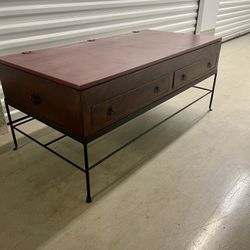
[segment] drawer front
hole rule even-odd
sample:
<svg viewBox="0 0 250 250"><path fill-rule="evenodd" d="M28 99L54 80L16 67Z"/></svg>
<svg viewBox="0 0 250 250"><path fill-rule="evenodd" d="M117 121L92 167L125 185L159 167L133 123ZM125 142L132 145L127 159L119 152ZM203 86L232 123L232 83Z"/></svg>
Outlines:
<svg viewBox="0 0 250 250"><path fill-rule="evenodd" d="M165 95L169 92L170 88L170 76L171 75L167 74L162 77L145 84L142 86L134 89L116 97L110 99L104 102L95 105L91 107L92 121L92 126L93 130L97 130L102 128L124 117L129 114L134 112L146 106Z"/></svg>
<svg viewBox="0 0 250 250"><path fill-rule="evenodd" d="M173 93L184 85L189 85L195 80L206 75L206 74L215 72L217 69L218 56L220 51L220 43L216 43L169 59L141 70L136 71L83 91L81 95L82 101L82 109L84 120L84 135L87 137L104 128L110 127L112 123L121 124L121 120L130 114L139 110L146 106L154 103L158 100L168 99L175 95ZM184 71L188 78L179 80ZM159 85L159 92L155 93L154 89L157 84Z"/></svg>
<svg viewBox="0 0 250 250"><path fill-rule="evenodd" d="M218 46L216 47L212 46L214 47L205 48L193 53L194 56L192 57L192 53L190 53L190 61L188 65L186 65L179 69L174 72L174 79L173 86L174 88L178 88L200 78L209 73L217 68L218 57L219 55Z"/></svg>
<svg viewBox="0 0 250 250"><path fill-rule="evenodd" d="M70 88L58 85L55 83L10 67L2 65L0 65L0 77L3 86L4 94L10 104L24 112L35 117L44 122L55 124L56 127L62 128L62 130L69 130L72 135L82 136L83 131L81 121L80 100L80 96L79 92Z"/></svg>

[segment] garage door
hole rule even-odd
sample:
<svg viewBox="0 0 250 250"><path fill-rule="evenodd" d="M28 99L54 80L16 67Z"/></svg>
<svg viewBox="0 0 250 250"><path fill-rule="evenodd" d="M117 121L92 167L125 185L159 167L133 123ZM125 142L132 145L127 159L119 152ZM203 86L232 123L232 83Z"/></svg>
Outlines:
<svg viewBox="0 0 250 250"><path fill-rule="evenodd" d="M238 36L246 33L250 32L250 0L226 0L222 1L220 0L219 6L219 10L217 19L216 30L215 34L218 36L222 37L224 41Z"/></svg>
<svg viewBox="0 0 250 250"><path fill-rule="evenodd" d="M60 0L52 0L48 1L40 0L12 1L14 0L1 0L0 5L0 55L5 55L30 50L67 44L74 42L84 41L88 39L104 37L129 32L135 30L148 29L190 33L194 32L195 28L198 5L198 0L114 0L92 1L76 0L72 1ZM3 104L3 97L2 90L0 87L0 97ZM19 115L14 109L12 114Z"/></svg>

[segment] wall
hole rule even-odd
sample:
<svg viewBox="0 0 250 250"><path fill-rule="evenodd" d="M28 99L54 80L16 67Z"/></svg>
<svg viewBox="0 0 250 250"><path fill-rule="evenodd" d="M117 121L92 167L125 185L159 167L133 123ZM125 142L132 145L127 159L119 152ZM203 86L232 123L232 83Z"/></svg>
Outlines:
<svg viewBox="0 0 250 250"><path fill-rule="evenodd" d="M111 0L107 1L99 0L92 1L82 0L69 1L65 0L0 0L0 55L19 53L24 51L57 46L72 43L85 41L91 39L116 35L133 31L146 29L192 33L195 29L198 4L198 0Z"/></svg>
<svg viewBox="0 0 250 250"><path fill-rule="evenodd" d="M197 23L197 33L203 33L213 35L215 30L216 24L217 15L219 6L219 0L200 0L200 5L198 18Z"/></svg>

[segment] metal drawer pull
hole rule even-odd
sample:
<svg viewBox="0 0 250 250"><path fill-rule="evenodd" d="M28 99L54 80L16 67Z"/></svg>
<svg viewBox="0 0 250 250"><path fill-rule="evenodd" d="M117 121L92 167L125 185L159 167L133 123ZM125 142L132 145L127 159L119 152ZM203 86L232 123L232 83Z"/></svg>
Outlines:
<svg viewBox="0 0 250 250"><path fill-rule="evenodd" d="M37 105L41 103L41 99L40 99L39 95L35 94L32 94L30 97L30 101L35 105Z"/></svg>
<svg viewBox="0 0 250 250"><path fill-rule="evenodd" d="M159 86L155 86L154 89L154 93L158 93L160 89L159 90Z"/></svg>
<svg viewBox="0 0 250 250"><path fill-rule="evenodd" d="M24 51L20 53L24 54L22 55L31 54L31 51Z"/></svg>
<svg viewBox="0 0 250 250"><path fill-rule="evenodd" d="M183 80L183 81L187 79L186 73L185 75L184 72L181 76L181 80Z"/></svg>
<svg viewBox="0 0 250 250"><path fill-rule="evenodd" d="M115 113L112 107L109 107L107 111L107 115L110 116L114 114Z"/></svg>

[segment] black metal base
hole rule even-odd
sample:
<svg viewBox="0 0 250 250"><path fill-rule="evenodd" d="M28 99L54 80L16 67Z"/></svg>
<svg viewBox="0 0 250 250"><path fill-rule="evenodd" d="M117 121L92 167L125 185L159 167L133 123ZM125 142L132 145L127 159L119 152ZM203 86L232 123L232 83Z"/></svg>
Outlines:
<svg viewBox="0 0 250 250"><path fill-rule="evenodd" d="M212 111L212 105L217 76L217 72L214 76L214 79L212 89L209 89L197 86L192 87L208 92L203 95L190 103L184 107L148 129L132 139L124 144L95 163L91 166L89 166L88 153L88 142L84 141L82 143L83 147L84 159L84 168L78 165L57 152L49 147L52 144L66 137L68 135L63 135L55 139L44 144L29 135L17 127L23 124L34 120L34 118L27 115L21 118L12 121L8 102L5 98L6 112L7 110L8 120L9 120L8 125L10 126L14 144L14 150L16 150L18 146L15 133L15 130L37 143L44 148L48 150L67 162L79 170L85 173L86 183L86 203L92 203L90 183L90 178L89 171L109 158L113 155L149 132L160 125L181 112L197 102L208 95L211 94L209 105L209 110Z"/></svg>
<svg viewBox="0 0 250 250"><path fill-rule="evenodd" d="M89 196L87 196L86 201L86 203L91 203L92 202L92 198Z"/></svg>

